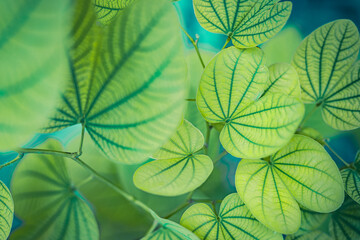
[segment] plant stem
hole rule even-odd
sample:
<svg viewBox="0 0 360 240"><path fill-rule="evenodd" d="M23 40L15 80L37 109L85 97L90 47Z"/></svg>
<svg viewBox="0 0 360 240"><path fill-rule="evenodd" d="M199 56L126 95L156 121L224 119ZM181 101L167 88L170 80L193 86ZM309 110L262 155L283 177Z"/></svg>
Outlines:
<svg viewBox="0 0 360 240"><path fill-rule="evenodd" d="M81 136L79 148L77 155L77 157L81 156L82 154L82 150L84 138L85 128L85 123L82 123L82 127Z"/></svg>
<svg viewBox="0 0 360 240"><path fill-rule="evenodd" d="M208 148L209 146L210 136L212 127L206 120L206 135L204 147L204 152L207 156L208 152Z"/></svg>
<svg viewBox="0 0 360 240"><path fill-rule="evenodd" d="M41 154L53 155L58 156L70 158L76 157L77 153L78 152L68 152L52 150L42 149L35 149L21 148L14 151L24 154L30 153Z"/></svg>
<svg viewBox="0 0 360 240"><path fill-rule="evenodd" d="M303 128L304 125L314 113L318 108L320 105L315 105L313 109L306 115L302 121L299 126L299 129Z"/></svg>
<svg viewBox="0 0 360 240"><path fill-rule="evenodd" d="M182 30L191 42L195 49L199 59L203 68L205 68L205 65L200 53L199 48L198 50L197 42L194 41L194 40L186 31L182 26L180 26Z"/></svg>
<svg viewBox="0 0 360 240"><path fill-rule="evenodd" d="M221 50L225 49L225 48L230 41L231 39L229 36L226 40L224 45Z"/></svg>
<svg viewBox="0 0 360 240"><path fill-rule="evenodd" d="M325 145L337 158L343 162L346 167L350 167L350 164L345 161L341 156L334 151L328 143L324 140Z"/></svg>
<svg viewBox="0 0 360 240"><path fill-rule="evenodd" d="M184 100L189 101L196 102L196 99L186 99Z"/></svg>
<svg viewBox="0 0 360 240"><path fill-rule="evenodd" d="M154 220L151 226L148 231L147 231L145 235L142 239L146 239L146 237L147 237L153 232L156 227L157 227L158 223L156 220Z"/></svg>
<svg viewBox="0 0 360 240"><path fill-rule="evenodd" d="M183 209L189 205L190 203L191 202L187 201L181 205L177 208L171 212L171 213L164 217L166 219L168 219Z"/></svg>
<svg viewBox="0 0 360 240"><path fill-rule="evenodd" d="M2 165L0 165L0 169L2 169L2 168L10 165L16 162L22 158L24 154L23 153L19 153L17 157L14 159Z"/></svg>
<svg viewBox="0 0 360 240"><path fill-rule="evenodd" d="M219 161L225 156L229 153L225 150L221 153L220 153L214 161L214 163L213 161L214 165Z"/></svg>

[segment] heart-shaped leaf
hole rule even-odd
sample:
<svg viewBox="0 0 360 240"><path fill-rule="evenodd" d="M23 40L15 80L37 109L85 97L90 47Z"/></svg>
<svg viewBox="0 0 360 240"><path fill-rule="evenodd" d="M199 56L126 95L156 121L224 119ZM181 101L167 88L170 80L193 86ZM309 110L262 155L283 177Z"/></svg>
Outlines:
<svg viewBox="0 0 360 240"><path fill-rule="evenodd" d="M0 27L0 109L0 151L15 148L24 144L46 123L48 115L52 112L60 95L64 78L62 74L66 61L63 51L63 40L66 33L61 19L64 18L64 1L26 0L13 1L9 0L2 0L0 4L0 14L1 18Z"/></svg>
<svg viewBox="0 0 360 240"><path fill-rule="evenodd" d="M20 219L24 220L25 225L17 230L11 235L11 239L19 239L23 240L30 239L38 240L59 239L78 239L95 240L99 239L99 232L97 223L93 213L81 194L77 191L76 184L70 177L68 168L80 167L69 160L59 156L49 155L31 155L24 158L17 167L13 176L12 185L16 214ZM47 149L58 150L63 148L56 140L49 140L43 145Z"/></svg>
<svg viewBox="0 0 360 240"><path fill-rule="evenodd" d="M222 200L218 216L207 204L201 203L193 205L185 211L181 218L180 224L189 229L202 239L204 240L209 239L219 240L236 239L279 239L283 239L281 234L274 232L267 228L255 219L238 195L235 193L229 195Z"/></svg>
<svg viewBox="0 0 360 240"><path fill-rule="evenodd" d="M162 146L158 152L154 154L155 160L145 164L139 168L134 175L134 184L143 191L159 195L168 196L174 196L183 194L194 190L204 183L209 176L213 169L213 164L211 159L205 155L197 153L204 146L204 138L201 132L185 119L176 132L166 144Z"/></svg>
<svg viewBox="0 0 360 240"><path fill-rule="evenodd" d="M358 29L352 21L348 20L337 20L319 28L309 35L301 44L297 50L292 62L299 74L303 100L308 103L315 103L322 108L322 115L325 122L333 128L341 130L348 130L360 127L360 81L359 77L360 71L360 62L354 63L357 58L360 46L360 42Z"/></svg>
<svg viewBox="0 0 360 240"><path fill-rule="evenodd" d="M207 30L211 32L224 34L231 37L233 43L236 47L243 48L247 48L256 46L268 40L280 31L287 21L290 15L292 7L291 2L284 2L278 3L280 0L265 0L261 1L247 0L194 0L194 7L196 16L200 24Z"/></svg>
<svg viewBox="0 0 360 240"><path fill-rule="evenodd" d="M232 155L236 157L258 158L270 155L276 151L288 142L295 131L303 116L304 112L304 105L296 98L282 94L267 94L258 100L268 84L268 71L264 61L263 52L259 49L255 48L249 49L238 49L234 47L230 47L219 53L206 67L202 76L197 96L197 104L200 111L204 118L209 122L213 124L223 124L224 126L220 135L220 140L225 149Z"/></svg>
<svg viewBox="0 0 360 240"><path fill-rule="evenodd" d="M300 97L301 92L300 91L300 87L298 75L295 68L289 64L285 63L277 63L269 66L269 81L267 82L267 86L264 92L264 96L267 93L271 94L272 93L280 93L296 97Z"/></svg>
<svg viewBox="0 0 360 240"><path fill-rule="evenodd" d="M69 50L69 61L71 75L68 88L63 96L63 100L48 128L53 131L79 123L84 124L88 132L97 145L109 158L126 163L139 163L144 161L169 138L176 128L182 116L185 94L186 67L182 50L182 41L178 27L178 21L174 7L168 0L160 0L155 4L147 0L141 0L126 9L106 28L100 28L96 23L92 5L87 1L78 3L77 12L72 33L72 46Z"/></svg>
<svg viewBox="0 0 360 240"><path fill-rule="evenodd" d="M346 168L342 170L341 171L342 178L343 180L346 193L355 201L360 204L360 168L357 168L359 163L360 155L360 151L359 151L356 156L354 163L355 169L350 168Z"/></svg>
<svg viewBox="0 0 360 240"><path fill-rule="evenodd" d="M101 23L106 24L110 23L113 19L117 16L118 12L129 6L129 5L135 1L136 0L94 0L95 9L98 17L98 19Z"/></svg>
<svg viewBox="0 0 360 240"><path fill-rule="evenodd" d="M345 240L360 239L360 205L355 202L351 198L347 197L343 205L340 209L335 212L331 214L331 216L329 224L329 228L332 238L336 240Z"/></svg>
<svg viewBox="0 0 360 240"><path fill-rule="evenodd" d="M308 137L300 135L295 135L290 142L267 160L260 160L242 159L239 164L236 173L235 185L240 196L244 201L254 216L265 225L274 230L286 234L294 234L300 227L301 214L299 204L313 211L326 213L336 210L342 204L344 197L344 191L340 173L335 163L321 145L314 140Z"/></svg>
<svg viewBox="0 0 360 240"><path fill-rule="evenodd" d="M10 233L12 225L14 213L14 205L12 197L10 192L6 185L1 181L0 182L0 239L7 239Z"/></svg>

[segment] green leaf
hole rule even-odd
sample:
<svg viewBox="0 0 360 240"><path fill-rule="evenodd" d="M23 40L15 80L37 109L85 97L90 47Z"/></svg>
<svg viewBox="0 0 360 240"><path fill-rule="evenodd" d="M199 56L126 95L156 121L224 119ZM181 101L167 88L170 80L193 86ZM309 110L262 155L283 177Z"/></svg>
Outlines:
<svg viewBox="0 0 360 240"><path fill-rule="evenodd" d="M360 127L360 108L358 103L360 100L360 82L359 78L360 68L360 62L354 63L357 58L360 46L360 42L358 29L352 21L348 20L337 20L319 28L309 35L301 44L297 50L292 62L299 74L303 100L308 103L314 103L321 105L323 118L327 124L336 129L343 130L348 130Z"/></svg>
<svg viewBox="0 0 360 240"><path fill-rule="evenodd" d="M157 240L161 239L166 240L199 240L199 238L189 230L174 222L166 219L161 218L156 220L160 223L161 227L152 233L147 237L142 238L142 240Z"/></svg>
<svg viewBox="0 0 360 240"><path fill-rule="evenodd" d="M166 144L162 146L158 152L154 154L155 160L145 164L136 171L133 178L135 186L146 192L166 196L174 196L183 194L194 190L204 183L211 173L213 169L213 164L211 159L205 155L196 153L204 146L204 138L201 132L185 119L176 132Z"/></svg>
<svg viewBox="0 0 360 240"><path fill-rule="evenodd" d="M231 0L194 0L194 7L196 16L202 27L211 32L224 34L232 38L232 41L235 46L241 48L247 48L256 46L266 41L278 33L286 23L290 15L292 7L292 2L279 2L279 0L266 0L262 1L248 0L239 0L235 1Z"/></svg>
<svg viewBox="0 0 360 240"><path fill-rule="evenodd" d="M202 239L212 239L216 240L239 239L283 239L281 235L272 231L257 221L247 208L236 192L235 193L229 195L222 201L218 216L207 204L201 203L193 205L185 211L181 219L180 223L184 226L192 231Z"/></svg>
<svg viewBox="0 0 360 240"><path fill-rule="evenodd" d="M360 176L359 172L358 172L353 169L348 168L341 170L341 173L344 184L345 190L348 195L355 201L360 204Z"/></svg>
<svg viewBox="0 0 360 240"><path fill-rule="evenodd" d="M14 213L14 205L12 197L10 192L6 185L1 181L0 182L0 239L7 239L10 233L12 225Z"/></svg>
<svg viewBox="0 0 360 240"><path fill-rule="evenodd" d="M141 0L126 9L106 28L100 28L96 23L92 5L87 1L78 3L74 28L72 32L72 46L69 50L69 58L70 72L68 87L63 96L63 100L61 104L47 129L53 131L82 122L99 149L109 158L125 163L138 163L143 162L167 140L175 130L181 119L184 105L186 69L182 47L182 41L178 27L178 21L174 7L168 0L160 0L155 4L146 0Z"/></svg>
<svg viewBox="0 0 360 240"><path fill-rule="evenodd" d="M321 144L321 145L325 145L324 137L322 136L320 132L319 133L316 129L309 127L304 127L297 133L301 135L307 136L315 140Z"/></svg>
<svg viewBox="0 0 360 240"><path fill-rule="evenodd" d="M0 14L1 18L0 27L0 99L1 110L0 121L0 151L7 150L18 147L24 144L42 127L46 124L47 119L59 98L64 78L62 74L66 61L63 52L63 40L66 33L63 25L64 11L64 1L30 0L21 0L17 1L7 0L2 0L0 4Z"/></svg>
<svg viewBox="0 0 360 240"><path fill-rule="evenodd" d="M236 173L235 185L240 196L255 217L266 226L278 232L286 234L294 234L300 227L301 214L299 204L313 211L326 213L336 210L342 204L344 197L344 192L340 173L335 163L320 144L308 137L300 135L295 135L288 144L277 152L267 160L260 160L242 159L239 164Z"/></svg>
<svg viewBox="0 0 360 240"><path fill-rule="evenodd" d="M332 239L330 236L323 232L316 230L318 231L306 232L300 235L295 236L293 235L288 235L285 240L315 240L313 239L320 240L330 240Z"/></svg>
<svg viewBox="0 0 360 240"><path fill-rule="evenodd" d="M95 10L98 17L98 19L101 23L106 24L110 23L117 15L120 11L127 7L135 1L136 0L94 0Z"/></svg>
<svg viewBox="0 0 360 240"><path fill-rule="evenodd" d="M359 150L356 155L355 158L354 165L359 171L360 169L360 150Z"/></svg>
<svg viewBox="0 0 360 240"><path fill-rule="evenodd" d="M220 140L224 148L232 155L236 157L246 158L254 158L267 156L273 153L289 141L292 135L303 117L304 111L304 105L297 99L292 97L279 94L267 94L258 100L266 87L268 79L268 70L264 63L263 54L261 50L256 48L248 49L238 49L234 47L230 47L219 53L208 65L205 69L201 80L197 96L197 104L200 112L207 121L213 124L218 124L220 123L225 125L221 131Z"/></svg>
<svg viewBox="0 0 360 240"><path fill-rule="evenodd" d="M264 92L264 94L269 93L280 93L300 98L301 93L300 91L300 87L298 75L295 68L289 64L285 63L277 63L269 66L269 80L271 80L267 82L267 87Z"/></svg>
<svg viewBox="0 0 360 240"><path fill-rule="evenodd" d="M99 233L97 223L93 213L81 194L77 189L76 184L70 176L69 169L79 167L69 160L59 156L51 155L32 155L24 157L17 167L14 174L12 182L12 190L14 198L16 216L25 221L25 225L17 230L11 235L11 239L19 239L23 240L30 239L42 240L55 239L78 239L95 240L99 239ZM62 146L56 140L49 140L41 147L54 150L61 150Z"/></svg>
<svg viewBox="0 0 360 240"><path fill-rule="evenodd" d="M331 216L329 224L329 228L332 238L336 240L351 240L360 238L360 205L355 202L351 198L347 197L343 205L340 209L335 212L331 214Z"/></svg>

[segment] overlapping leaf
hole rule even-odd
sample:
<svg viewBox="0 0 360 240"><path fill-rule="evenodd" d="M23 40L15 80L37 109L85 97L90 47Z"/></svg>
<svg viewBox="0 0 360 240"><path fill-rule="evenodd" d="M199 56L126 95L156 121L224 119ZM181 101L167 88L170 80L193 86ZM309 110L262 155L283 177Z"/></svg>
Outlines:
<svg viewBox="0 0 360 240"><path fill-rule="evenodd" d="M7 239L10 233L12 225L14 213L14 205L12 197L10 192L6 185L1 181L0 182L0 239Z"/></svg>
<svg viewBox="0 0 360 240"><path fill-rule="evenodd" d="M340 209L335 212L331 214L331 216L329 224L329 228L332 238L336 240L351 240L360 238L360 205L353 201L351 198L347 197L343 205Z"/></svg>
<svg viewBox="0 0 360 240"><path fill-rule="evenodd" d="M14 198L15 208L16 215L25 222L24 226L17 230L11 235L11 239L19 239L23 240L30 239L38 240L59 239L78 239L95 240L99 239L99 232L96 220L92 211L74 185L74 181L69 177L68 164L73 162L66 162L64 158L52 155L45 156L41 155L26 156L16 168L12 182L12 190ZM61 146L56 140L49 140L44 146L44 148L57 150L61 149Z"/></svg>
<svg viewBox="0 0 360 240"><path fill-rule="evenodd" d="M106 24L110 23L117 15L120 11L127 7L136 0L94 0L95 10L97 14L98 18L101 23Z"/></svg>
<svg viewBox="0 0 360 240"><path fill-rule="evenodd" d="M134 175L134 182L136 186L144 191L165 196L173 196L180 195L193 190L200 186L209 176L213 169L213 164L211 159L205 155L197 153L204 146L204 138L199 130L186 120L185 119L176 132L166 144L162 146L158 152L154 154L155 160L145 164L138 169Z"/></svg>
<svg viewBox="0 0 360 240"><path fill-rule="evenodd" d="M194 0L194 7L196 16L200 24L207 30L216 33L221 33L231 37L233 43L236 47L243 48L247 48L256 46L266 41L278 33L285 24L290 15L292 6L291 2L279 2L279 0L266 0L262 1L252 0Z"/></svg>
<svg viewBox="0 0 360 240"><path fill-rule="evenodd" d="M236 187L239 194L255 217L265 225L274 230L286 234L294 234L300 227L301 214L299 204L310 210L324 213L333 211L340 207L344 198L344 191L340 173L335 163L320 144L308 137L300 135L295 135L289 143L277 152L268 160L263 160L243 159L239 164L236 173Z"/></svg>
<svg viewBox="0 0 360 240"><path fill-rule="evenodd" d="M0 13L1 17L0 28L0 109L0 136L0 151L18 147L27 142L46 122L48 116L55 106L60 94L64 78L62 74L64 65L66 61L63 53L63 40L66 32L61 21L64 17L64 5L62 1L33 0L21 0L17 1L3 0L0 4Z"/></svg>
<svg viewBox="0 0 360 240"><path fill-rule="evenodd" d="M309 127L304 127L300 129L302 130L298 132L298 134L307 136L315 140L321 144L321 145L325 145L324 137L322 136L320 132L319 133L316 129Z"/></svg>
<svg viewBox="0 0 360 240"><path fill-rule="evenodd" d="M76 16L71 34L72 39L69 51L69 58L70 72L68 89L63 95L63 100L61 104L47 129L53 131L82 122L98 147L110 158L126 163L137 163L142 162L168 139L179 123L183 109L183 105L186 71L182 48L182 43L175 11L169 0L160 0L155 4L146 0L140 0L128 7L106 28L101 28L97 25L93 6L87 1L78 3Z"/></svg>
<svg viewBox="0 0 360 240"><path fill-rule="evenodd" d="M222 202L218 216L207 204L199 203L192 206L185 211L181 219L181 224L192 231L203 240L211 240L244 239L278 239L282 239L281 234L272 231L257 221L247 208L237 193L228 195Z"/></svg>
<svg viewBox="0 0 360 240"><path fill-rule="evenodd" d="M298 99L284 94L277 94L269 93L259 99L260 96L268 85L268 70L264 62L263 52L259 49L255 48L249 49L238 49L234 47L230 47L218 54L207 66L202 76L197 96L197 104L200 111L204 118L209 122L213 124L223 124L224 126L220 135L220 140L225 149L234 156L238 157L255 158L267 156L275 152L290 140L291 137L303 117L304 111L304 106Z"/></svg>
<svg viewBox="0 0 360 240"><path fill-rule="evenodd" d="M360 127L360 77L360 62L353 63L357 58L360 46L359 32L354 23L349 20L337 20L319 28L309 35L301 44L297 50L292 62L299 74L303 100L309 103L315 103L321 106L323 118L327 124L336 129L343 130L348 130Z"/></svg>
<svg viewBox="0 0 360 240"><path fill-rule="evenodd" d="M295 236L293 235L288 235L286 238L286 240L331 240L332 238L328 235L325 233L318 230L317 231L307 232L300 235Z"/></svg>
<svg viewBox="0 0 360 240"><path fill-rule="evenodd" d="M359 151L356 156L354 163L355 169L353 168L346 168L342 170L341 171L342 178L344 183L345 190L350 197L355 201L360 204L360 169L358 165L359 165L360 161L360 151Z"/></svg>

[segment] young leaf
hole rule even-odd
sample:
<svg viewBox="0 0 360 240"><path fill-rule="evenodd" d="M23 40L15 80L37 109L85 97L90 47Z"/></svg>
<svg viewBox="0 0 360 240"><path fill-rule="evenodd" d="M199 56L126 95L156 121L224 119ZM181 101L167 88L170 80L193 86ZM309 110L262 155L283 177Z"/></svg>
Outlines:
<svg viewBox="0 0 360 240"><path fill-rule="evenodd" d="M309 35L301 44L297 50L292 62L299 74L300 82L303 94L302 95L303 100L309 103L315 103L322 106L322 114L324 119L327 124L336 129L343 130L351 130L360 126L360 105L358 104L360 100L360 82L359 78L360 68L360 62L354 63L357 57L360 46L359 31L353 22L349 20L337 20L319 28Z"/></svg>
<svg viewBox="0 0 360 240"><path fill-rule="evenodd" d="M345 190L348 195L355 201L360 204L360 176L359 172L358 172L353 169L348 168L341 170L341 173L344 184Z"/></svg>
<svg viewBox="0 0 360 240"><path fill-rule="evenodd" d="M206 204L200 203L193 205L185 211L179 223L192 231L203 240L210 239L218 240L237 239L267 239L278 240L283 239L281 235L270 230L256 220L236 193L227 196L222 202L220 207L219 216Z"/></svg>
<svg viewBox="0 0 360 240"><path fill-rule="evenodd" d="M276 63L269 67L269 81L267 82L267 86L264 92L264 96L267 93L280 93L300 98L300 87L298 75L295 68L289 64L285 63Z"/></svg>
<svg viewBox="0 0 360 240"><path fill-rule="evenodd" d="M18 147L26 143L46 122L48 116L54 108L59 97L64 80L62 75L65 59L63 52L63 40L66 33L61 20L64 16L64 1L30 0L21 0L17 1L3 0L0 3L0 75L0 136L0 151L7 150Z"/></svg>
<svg viewBox="0 0 360 240"><path fill-rule="evenodd" d="M12 197L10 192L6 185L1 181L0 182L0 239L7 239L11 231L14 213L14 205Z"/></svg>
<svg viewBox="0 0 360 240"><path fill-rule="evenodd" d="M196 16L200 24L207 30L211 32L224 34L231 37L233 43L236 47L243 48L247 48L256 46L266 41L278 33L285 24L290 15L292 7L292 3L287 1L279 3L279 0L265 0L261 1L247 0L194 0L194 7Z"/></svg>
<svg viewBox="0 0 360 240"><path fill-rule="evenodd" d="M263 52L259 49L255 48L249 49L238 49L234 47L230 47L219 53L209 64L206 68L202 76L197 96L197 104L201 113L207 121L213 124L225 124L220 135L220 140L225 149L232 155L236 157L246 158L254 158L268 156L276 151L289 141L292 135L303 117L304 111L304 106L299 100L293 97L280 94L267 94L258 100L267 85L268 77L268 71L263 58Z"/></svg>
<svg viewBox="0 0 360 240"><path fill-rule="evenodd" d="M69 61L71 75L68 88L63 96L63 100L48 128L53 131L82 122L100 150L110 158L125 163L139 163L144 161L169 138L179 123L184 106L186 69L182 49L182 41L179 30L175 10L168 0L160 0L155 4L147 0L141 0L126 9L106 28L100 28L96 25L95 14L91 11L94 7L87 1L78 3L77 12L72 37L72 46L69 50Z"/></svg>
<svg viewBox="0 0 360 240"><path fill-rule="evenodd" d="M98 19L101 23L106 24L110 23L117 15L120 11L127 7L135 1L136 0L94 0L95 10L98 17Z"/></svg>
<svg viewBox="0 0 360 240"><path fill-rule="evenodd" d="M335 212L331 214L331 216L329 224L329 228L332 238L336 240L342 240L347 239L345 240L360 239L360 205L353 201L351 198L347 197L343 205L340 209Z"/></svg>
<svg viewBox="0 0 360 240"><path fill-rule="evenodd" d="M20 219L24 220L25 225L12 234L12 239L19 239L23 240L30 239L38 240L59 239L78 239L95 240L99 239L99 232L97 223L94 215L90 208L75 186L73 181L70 177L68 168L74 168L73 162L66 161L63 157L52 155L31 155L25 157L16 168L12 182L12 190L14 199L16 214ZM50 140L44 144L44 148L58 150L62 148L60 144L54 140Z"/></svg>
<svg viewBox="0 0 360 240"><path fill-rule="evenodd" d="M240 196L244 201L254 216L265 225L274 230L286 234L291 234L296 232L300 226L301 213L299 207L300 204L310 210L324 213L333 211L339 208L344 198L344 192L341 177L338 169L335 163L320 144L310 138L300 135L295 135L288 144L273 155L268 161L264 160L258 160L244 159L240 161L236 173L235 185Z"/></svg>
<svg viewBox="0 0 360 240"><path fill-rule="evenodd" d="M183 194L191 191L199 187L209 176L213 169L213 164L211 159L205 155L196 153L204 146L204 138L201 132L185 119L170 140L164 145L160 149L154 156L157 160L152 161L141 166L134 174L134 184L143 191L159 195L168 196L174 196Z"/></svg>
<svg viewBox="0 0 360 240"><path fill-rule="evenodd" d="M199 238L189 230L174 222L166 219L158 219L157 220L160 224L162 226L148 236L141 239L144 240L160 240L158 239L167 240L199 240Z"/></svg>

